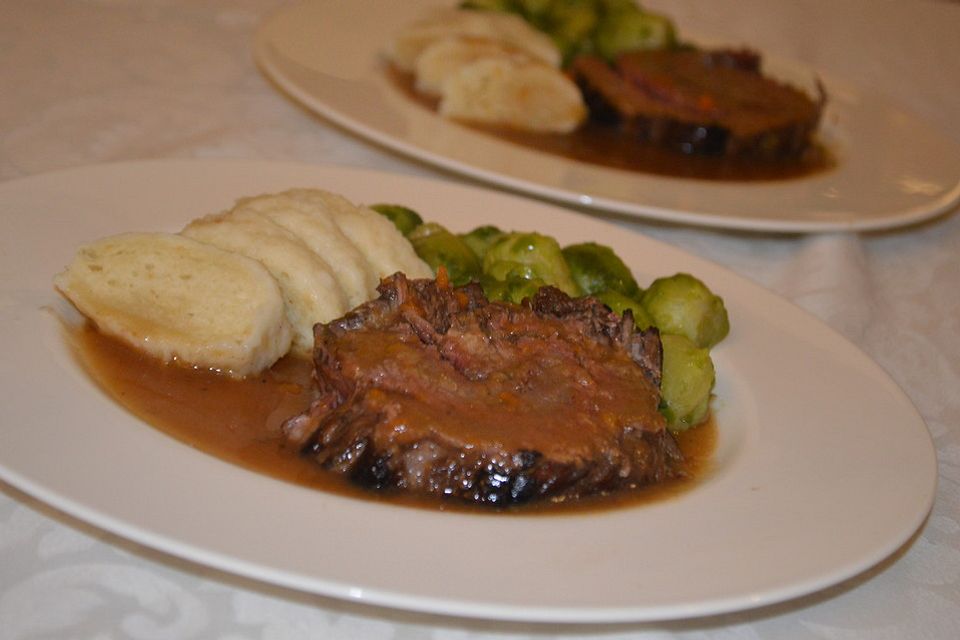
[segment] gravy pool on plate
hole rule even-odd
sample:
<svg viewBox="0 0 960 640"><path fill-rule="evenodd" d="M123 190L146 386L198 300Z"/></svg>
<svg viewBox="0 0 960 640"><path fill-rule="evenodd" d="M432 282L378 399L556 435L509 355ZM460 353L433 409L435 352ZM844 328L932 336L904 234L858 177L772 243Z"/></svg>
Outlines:
<svg viewBox="0 0 960 640"><path fill-rule="evenodd" d="M116 402L155 428L195 448L235 464L285 481L356 498L383 501L424 508L462 510L477 513L499 513L503 511L407 496L363 490L341 476L325 470L287 445L279 429L286 419L303 411L310 404L312 363L288 356L260 375L237 380L214 372L165 364L97 331L89 323L68 330L68 338L78 359L93 378ZM583 499L567 504L535 503L506 510L510 513L564 513L632 506L673 497L695 486L708 472L717 437L716 425L712 422L676 435L685 460L687 478L613 495Z"/></svg>

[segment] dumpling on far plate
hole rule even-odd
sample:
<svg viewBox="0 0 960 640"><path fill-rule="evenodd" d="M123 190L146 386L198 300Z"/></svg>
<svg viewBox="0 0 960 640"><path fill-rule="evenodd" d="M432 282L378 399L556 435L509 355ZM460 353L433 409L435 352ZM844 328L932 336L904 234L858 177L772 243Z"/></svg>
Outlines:
<svg viewBox="0 0 960 640"><path fill-rule="evenodd" d="M587 109L578 88L574 82L553 67L533 62L517 61L508 57L485 58L463 66L447 78L442 87L442 94L438 108L440 114L449 118L477 123L498 125L539 132L567 133L577 128L587 116Z"/></svg>
<svg viewBox="0 0 960 640"><path fill-rule="evenodd" d="M561 59L559 51L549 36L537 30L517 15L498 12L461 9L444 9L436 12L428 17L402 28L386 46L386 55L397 68L403 71L412 72L420 55L428 46L441 39L466 37L504 43L523 51L530 57L554 67L559 67Z"/></svg>
<svg viewBox="0 0 960 640"><path fill-rule="evenodd" d="M506 58L521 62L532 60L529 55L522 50L502 42L466 37L440 39L426 47L416 61L414 72L416 89L427 96L441 97L444 83L465 66L486 58Z"/></svg>

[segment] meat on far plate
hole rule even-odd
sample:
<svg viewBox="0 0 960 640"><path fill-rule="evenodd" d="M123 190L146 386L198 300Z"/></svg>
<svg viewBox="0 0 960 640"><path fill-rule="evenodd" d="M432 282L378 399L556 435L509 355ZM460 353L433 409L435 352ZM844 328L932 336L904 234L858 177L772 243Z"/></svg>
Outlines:
<svg viewBox="0 0 960 640"><path fill-rule="evenodd" d="M574 59L570 73L581 89L594 119L616 125L640 142L650 143L688 153L766 158L787 158L799 156L809 148L820 121L826 98L822 85L817 87L819 94L815 100L799 89L764 75L759 54L749 50L682 50L634 51L622 54L611 64L597 56L585 55Z"/></svg>
<svg viewBox="0 0 960 640"><path fill-rule="evenodd" d="M306 412L287 421L284 432L291 443L322 466L367 487L488 505L508 505L537 500L567 500L655 483L682 475L682 456L658 409L661 347L657 330L637 331L629 312L622 318L591 297L573 299L554 287L545 287L521 305L488 301L477 284L453 288L444 278L411 280L398 273L381 282L380 296L336 320L315 326L315 399Z"/></svg>

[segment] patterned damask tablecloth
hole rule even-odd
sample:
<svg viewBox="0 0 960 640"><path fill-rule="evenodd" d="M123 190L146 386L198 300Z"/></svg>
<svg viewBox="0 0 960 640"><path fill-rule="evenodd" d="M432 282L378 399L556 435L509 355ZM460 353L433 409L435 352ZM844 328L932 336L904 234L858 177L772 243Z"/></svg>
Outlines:
<svg viewBox="0 0 960 640"><path fill-rule="evenodd" d="M876 359L908 393L927 423L939 455L939 486L933 511L917 536L893 558L842 585L782 605L718 617L660 624L562 627L461 620L377 609L321 598L237 578L146 549L59 513L10 486L0 487L0 640L35 638L444 638L630 637L635 638L960 638L960 254L960 220L955 211L921 226L883 233L786 236L702 230L620 219L619 223L720 263L762 284L818 316ZM260 20L283 3L276 0L5 0L0 8L0 179L7 180L90 163L148 158L250 158L345 164L419 175L441 175L434 170L376 148L318 119L280 94L256 69L250 54L250 38ZM668 10L685 29L718 33L879 89L960 142L960 7L948 3L830 2L758 2L649 2Z"/></svg>

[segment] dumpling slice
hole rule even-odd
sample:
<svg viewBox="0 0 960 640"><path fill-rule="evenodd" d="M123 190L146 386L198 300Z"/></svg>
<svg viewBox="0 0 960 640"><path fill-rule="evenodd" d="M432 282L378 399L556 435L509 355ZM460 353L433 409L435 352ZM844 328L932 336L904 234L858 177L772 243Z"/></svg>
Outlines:
<svg viewBox="0 0 960 640"><path fill-rule="evenodd" d="M319 322L327 322L342 315L349 307L346 295L336 279L330 266L322 257L315 253L294 234L254 211L235 210L198 219L187 225L181 233L186 237L252 258L262 263L278 283L282 292L288 319L294 330L292 352L302 357L310 357L314 346L313 325Z"/></svg>
<svg viewBox="0 0 960 640"><path fill-rule="evenodd" d="M180 235L160 233L127 233L105 238L82 246L69 266L54 279L55 286L102 331L162 360L221 371L236 377L254 374L270 366L289 350L292 334L278 283L258 261Z"/></svg>
<svg viewBox="0 0 960 640"><path fill-rule="evenodd" d="M501 42L523 51L530 57L552 66L559 67L560 53L550 37L531 26L522 18L517 15L499 12L462 9L443 9L400 30L387 46L386 55L398 69L409 72L413 71L419 56L428 46L441 39L465 37Z"/></svg>
<svg viewBox="0 0 960 640"><path fill-rule="evenodd" d="M309 197L322 208L343 234L364 257L374 272L378 283L380 279L400 271L404 273L410 278L433 277L432 269L415 252L409 241L401 234L390 220L370 208L357 205L341 195L318 189L311 189Z"/></svg>
<svg viewBox="0 0 960 640"><path fill-rule="evenodd" d="M247 198L238 201L233 210L255 212L267 218L296 236L327 263L344 292L348 306L352 308L369 300L375 296L379 277L366 258L338 227L326 209L326 197L317 189L292 189L284 192Z"/></svg>
<svg viewBox="0 0 960 640"><path fill-rule="evenodd" d="M576 129L586 117L587 111L580 92L575 83L556 69L542 64L519 61L506 57L482 58L461 67L444 81L438 111L445 117L471 122L504 126L540 132L566 133Z"/></svg>
<svg viewBox="0 0 960 640"><path fill-rule="evenodd" d="M495 41L471 38L444 38L436 41L426 47L416 61L414 73L416 89L427 96L441 96L444 84L448 78L456 73L464 66L486 58L507 58L522 62L531 60L528 54L517 48Z"/></svg>

